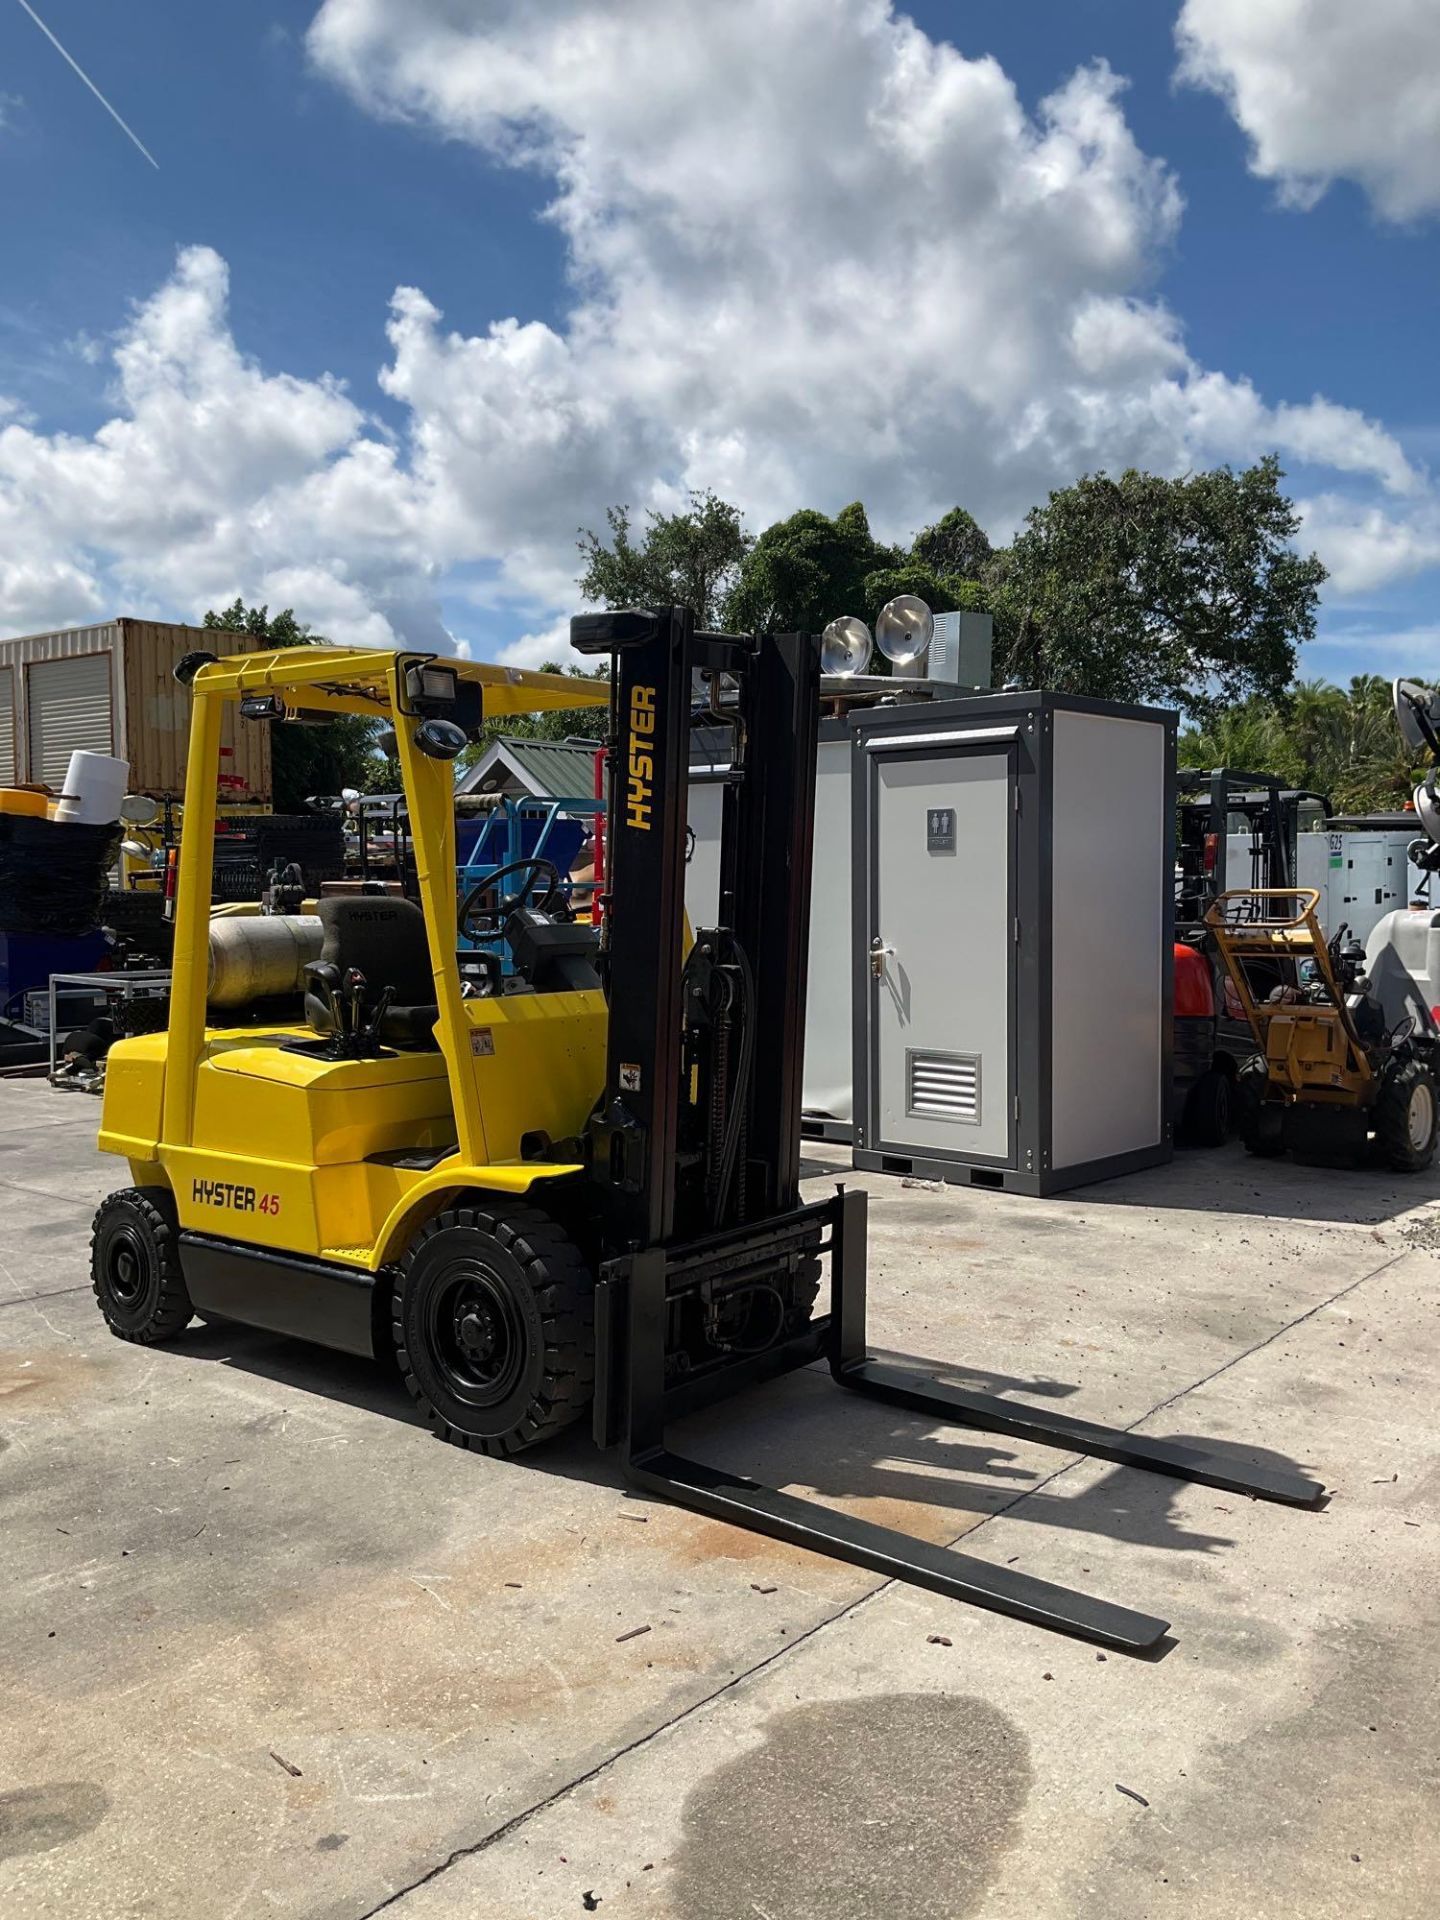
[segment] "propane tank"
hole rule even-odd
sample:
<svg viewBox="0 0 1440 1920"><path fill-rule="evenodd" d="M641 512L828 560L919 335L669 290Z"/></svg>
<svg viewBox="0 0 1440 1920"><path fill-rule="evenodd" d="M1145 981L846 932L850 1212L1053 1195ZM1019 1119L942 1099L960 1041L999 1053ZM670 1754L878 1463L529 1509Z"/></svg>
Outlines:
<svg viewBox="0 0 1440 1920"><path fill-rule="evenodd" d="M208 1003L219 1008L237 1008L266 997L299 993L304 985L303 967L321 957L324 930L319 917L311 915L253 915L216 918L210 922Z"/></svg>

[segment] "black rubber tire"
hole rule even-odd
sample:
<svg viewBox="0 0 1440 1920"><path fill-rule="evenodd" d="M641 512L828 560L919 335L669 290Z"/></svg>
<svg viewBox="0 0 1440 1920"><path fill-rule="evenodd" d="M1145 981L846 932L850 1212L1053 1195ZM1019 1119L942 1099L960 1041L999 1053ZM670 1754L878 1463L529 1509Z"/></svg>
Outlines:
<svg viewBox="0 0 1440 1920"><path fill-rule="evenodd" d="M1184 1106L1182 1130L1185 1143L1196 1148L1217 1148L1226 1144L1232 1132L1236 1104L1230 1077L1220 1069L1212 1067L1198 1077L1189 1090Z"/></svg>
<svg viewBox="0 0 1440 1920"><path fill-rule="evenodd" d="M1285 1151L1283 1124L1283 1109L1277 1104L1270 1103L1257 1108L1246 1120L1242 1135L1245 1151L1254 1157L1266 1159L1281 1157Z"/></svg>
<svg viewBox="0 0 1440 1920"><path fill-rule="evenodd" d="M1436 1083L1429 1069L1413 1056L1394 1065L1384 1074L1374 1108L1375 1143L1384 1162L1397 1172L1417 1172L1427 1169L1435 1159L1437 1144L1437 1104ZM1419 1116L1415 1114L1417 1103L1428 1103L1428 1134L1425 1130L1423 1104ZM1423 1140L1417 1140L1411 1119L1418 1118Z"/></svg>
<svg viewBox="0 0 1440 1920"><path fill-rule="evenodd" d="M1256 1055L1242 1063L1236 1082L1237 1102L1241 1116L1241 1136L1246 1152L1257 1158L1274 1158L1285 1152L1283 1104L1266 1099L1269 1082L1268 1068L1263 1056Z"/></svg>
<svg viewBox="0 0 1440 1920"><path fill-rule="evenodd" d="M1234 1073L1233 1088L1235 1103L1242 1121L1264 1100L1269 1084L1268 1064L1262 1054L1250 1054L1241 1060Z"/></svg>
<svg viewBox="0 0 1440 1920"><path fill-rule="evenodd" d="M122 1190L109 1196L98 1209L92 1229L92 1286L103 1317L117 1338L146 1345L168 1341L183 1331L194 1315L180 1260L178 1220L173 1198L166 1188Z"/></svg>
<svg viewBox="0 0 1440 1920"><path fill-rule="evenodd" d="M1263 1055L1252 1055L1241 1063L1234 1086L1235 1104L1239 1111L1241 1137L1246 1152L1257 1158L1276 1158L1285 1152L1283 1106L1266 1098L1269 1085L1268 1067Z"/></svg>
<svg viewBox="0 0 1440 1920"><path fill-rule="evenodd" d="M593 1396L595 1361L592 1274L565 1230L541 1210L525 1203L477 1195L474 1203L447 1209L423 1226L401 1262L394 1294L393 1334L397 1363L411 1395L442 1439L498 1457L511 1455L549 1439L583 1416Z"/></svg>

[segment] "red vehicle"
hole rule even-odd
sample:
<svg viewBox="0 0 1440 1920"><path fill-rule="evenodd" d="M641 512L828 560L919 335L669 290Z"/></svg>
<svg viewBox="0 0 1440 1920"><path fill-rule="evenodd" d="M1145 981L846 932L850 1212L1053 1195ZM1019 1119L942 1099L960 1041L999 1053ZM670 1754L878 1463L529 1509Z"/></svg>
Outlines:
<svg viewBox="0 0 1440 1920"><path fill-rule="evenodd" d="M1208 953L1178 941L1174 947L1174 1079L1178 1138L1185 1144L1204 1148L1225 1144L1238 1120L1237 1079L1242 1057L1224 1044L1217 1012L1215 983Z"/></svg>

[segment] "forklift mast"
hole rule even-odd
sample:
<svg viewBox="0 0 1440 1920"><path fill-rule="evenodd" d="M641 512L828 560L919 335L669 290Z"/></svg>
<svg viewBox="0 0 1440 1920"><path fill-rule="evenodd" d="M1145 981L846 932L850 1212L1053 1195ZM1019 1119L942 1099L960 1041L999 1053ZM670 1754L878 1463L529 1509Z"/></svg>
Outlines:
<svg viewBox="0 0 1440 1920"><path fill-rule="evenodd" d="M688 608L658 614L583 615L572 622L573 643L583 652L614 651L614 735L609 750L609 876L602 942L602 973L624 986L611 996L607 1080L597 1129L596 1174L611 1196L612 1254L769 1217L795 1207L799 1196L803 1043L819 693L819 649L814 636L750 637L697 632ZM684 954L690 713L696 671L735 685L733 763L724 794L717 926L697 930L688 958Z"/></svg>
<svg viewBox="0 0 1440 1920"><path fill-rule="evenodd" d="M1176 926L1200 930L1210 902L1242 881L1251 889L1279 891L1295 886L1300 809L1305 802L1314 802L1324 816L1331 812L1329 797L1309 790L1285 788L1276 776L1223 767L1206 771L1183 769L1178 773L1177 887ZM1248 875L1229 874L1230 825L1233 819L1243 820L1250 836Z"/></svg>
<svg viewBox="0 0 1440 1920"><path fill-rule="evenodd" d="M624 1439L632 1455L660 1445L665 1421L750 1381L811 1362L823 1353L829 1322L813 1315L823 1254L837 1255L847 1232L864 1248L864 1195L841 1196L807 1207L800 1205L801 1082L820 657L816 637L726 635L697 631L688 608L578 616L572 623L573 645L613 656L607 860L600 970L610 1004L606 1084L592 1123L590 1164L600 1212L595 1433L602 1446ZM687 953L685 904L690 714L696 673L710 677L713 712L722 684L735 690L723 711L736 736L732 770L724 797L717 924L696 929Z"/></svg>
<svg viewBox="0 0 1440 1920"><path fill-rule="evenodd" d="M841 1187L818 1203L799 1196L801 1085L819 695L819 641L814 635L744 636L699 632L685 608L578 615L570 631L579 652L612 656L608 829L609 865L601 972L609 1004L607 1082L590 1127L590 1170L599 1218L594 1433L600 1445L620 1444L631 1483L708 1515L986 1608L1135 1652L1157 1645L1167 1622L924 1541L673 1452L666 1424L745 1385L822 1360L842 1388L926 1417L1300 1506L1316 1504L1322 1488L1297 1472L1235 1461L938 1382L919 1362L872 1355L866 1343L866 1194ZM734 727L733 769L724 795L717 925L698 928L686 954L684 898L691 696L696 672L710 678L711 712ZM829 1264L829 1313L814 1313L824 1264Z"/></svg>

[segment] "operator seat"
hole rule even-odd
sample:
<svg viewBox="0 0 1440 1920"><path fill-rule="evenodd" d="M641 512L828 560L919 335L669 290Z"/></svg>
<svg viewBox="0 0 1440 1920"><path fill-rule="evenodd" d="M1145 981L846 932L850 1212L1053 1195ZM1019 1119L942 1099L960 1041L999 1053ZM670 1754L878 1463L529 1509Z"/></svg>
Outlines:
<svg viewBox="0 0 1440 1920"><path fill-rule="evenodd" d="M385 987L391 988L392 1001L381 1020L378 1037L385 1045L408 1050L435 1050L433 1030L439 1016L423 912L412 901L392 896L323 897L316 907L323 931L320 959L345 972L354 968L366 977L366 1005L372 1007ZM328 1038L336 1030L330 1008L314 991L305 991L305 1015L313 1031Z"/></svg>

